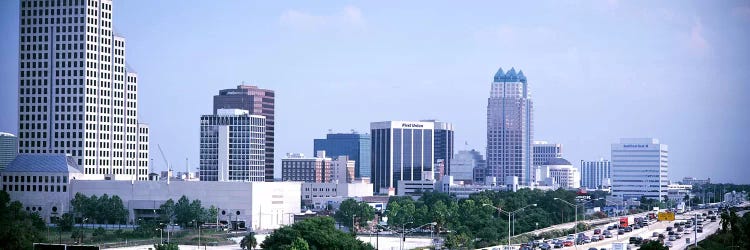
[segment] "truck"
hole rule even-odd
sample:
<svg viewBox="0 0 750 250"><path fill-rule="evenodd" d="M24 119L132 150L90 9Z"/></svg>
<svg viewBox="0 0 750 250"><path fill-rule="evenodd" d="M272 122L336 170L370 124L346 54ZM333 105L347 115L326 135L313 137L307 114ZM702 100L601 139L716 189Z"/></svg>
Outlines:
<svg viewBox="0 0 750 250"><path fill-rule="evenodd" d="M625 217L621 217L620 220L620 228L624 228L629 226L630 225L634 224L634 217L632 216L629 216Z"/></svg>
<svg viewBox="0 0 750 250"><path fill-rule="evenodd" d="M685 211L685 203L683 202L679 202L681 203L677 204L676 213L679 214L683 214Z"/></svg>

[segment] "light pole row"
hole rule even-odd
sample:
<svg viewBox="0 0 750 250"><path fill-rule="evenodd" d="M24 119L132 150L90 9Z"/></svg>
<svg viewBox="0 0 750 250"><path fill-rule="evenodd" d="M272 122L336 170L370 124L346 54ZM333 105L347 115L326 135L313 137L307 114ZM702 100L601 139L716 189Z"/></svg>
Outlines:
<svg viewBox="0 0 750 250"><path fill-rule="evenodd" d="M490 204L483 204L483 206L489 206L495 208L498 212L498 216L499 216L501 212L507 214L508 216L508 247L510 247L511 243L511 219L512 215L514 218L515 213L519 212L525 209L526 208L533 206L537 206L537 204L531 204L511 212L508 212L504 211L500 208Z"/></svg>

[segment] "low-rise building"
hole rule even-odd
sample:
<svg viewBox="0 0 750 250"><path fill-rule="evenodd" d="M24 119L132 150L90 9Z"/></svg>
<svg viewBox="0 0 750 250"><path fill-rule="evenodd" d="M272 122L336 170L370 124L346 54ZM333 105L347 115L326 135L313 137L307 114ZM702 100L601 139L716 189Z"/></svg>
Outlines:
<svg viewBox="0 0 750 250"><path fill-rule="evenodd" d="M326 157L325 151L318 151L316 157L309 158L304 156L302 153L288 154L286 158L282 159L282 181L288 181L315 182L320 183L331 182L332 176L332 159Z"/></svg>
<svg viewBox="0 0 750 250"><path fill-rule="evenodd" d="M45 221L71 211L70 202L77 192L87 196L118 195L129 212L128 223L132 223L141 218L153 218L158 214L160 205L170 199L176 201L184 195L191 200L200 200L204 207L214 206L220 209L218 221L232 224L240 228L245 227L255 229L274 229L292 222L288 214L299 213L301 182L258 182L180 181L171 182L163 181L144 181L90 180L88 175L81 174L80 168L72 158L61 154L51 155L21 154L2 173L2 188L9 193L11 200L18 201L30 211L39 213Z"/></svg>
<svg viewBox="0 0 750 250"><path fill-rule="evenodd" d="M373 185L366 179L353 183L316 183L306 182L301 184L301 197L303 204L308 205L312 204L312 199L319 197L342 197L346 198L351 197L361 197L373 195Z"/></svg>

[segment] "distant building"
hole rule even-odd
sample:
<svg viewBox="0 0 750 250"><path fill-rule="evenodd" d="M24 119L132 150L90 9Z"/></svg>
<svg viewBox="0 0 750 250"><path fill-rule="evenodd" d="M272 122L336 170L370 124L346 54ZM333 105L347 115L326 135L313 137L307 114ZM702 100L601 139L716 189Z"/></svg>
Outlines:
<svg viewBox="0 0 750 250"><path fill-rule="evenodd" d="M692 192L693 185L673 184L669 184L667 190L667 195L670 201L671 200L677 202L686 202L685 197L687 196L689 200L693 197Z"/></svg>
<svg viewBox="0 0 750 250"><path fill-rule="evenodd" d="M295 181L317 183L327 183L332 181L332 159L326 157L326 151L318 151L316 157L305 157L304 154L287 154L287 157L282 159L282 181Z"/></svg>
<svg viewBox="0 0 750 250"><path fill-rule="evenodd" d="M576 168L568 161L562 158L552 158L541 166L541 178L544 182L545 186L553 186L554 188L575 189L580 188L580 174Z"/></svg>
<svg viewBox="0 0 750 250"><path fill-rule="evenodd" d="M353 183L314 183L310 182L302 183L301 190L301 198L303 203L309 207L314 207L313 200L320 197L339 197L348 198L369 196L373 196L372 184L366 181L360 181Z"/></svg>
<svg viewBox="0 0 750 250"><path fill-rule="evenodd" d="M355 168L356 162L352 160L349 160L348 156L337 156L331 163L332 172L331 170L332 176L331 181L335 183L351 183L355 181Z"/></svg>
<svg viewBox="0 0 750 250"><path fill-rule="evenodd" d="M562 144L550 143L546 141L534 141L533 146L533 166L539 166L544 165L548 160L555 158L563 158Z"/></svg>
<svg viewBox="0 0 750 250"><path fill-rule="evenodd" d="M612 187L612 195L619 196L628 199L634 198L639 199L643 197L660 200L667 195L669 181L668 176L668 145L659 143L658 139L648 138L627 138L611 145Z"/></svg>
<svg viewBox="0 0 750 250"><path fill-rule="evenodd" d="M314 152L322 151L326 151L326 154L332 157L343 156L348 156L350 160L355 161L355 177L359 178L364 177L370 177L371 165L371 138L370 134L361 134L352 132L354 133L339 133L327 134L325 139L314 139Z"/></svg>
<svg viewBox="0 0 750 250"><path fill-rule="evenodd" d="M478 168L486 169L486 162L480 152L475 150L460 150L453 158L451 165L451 175L455 181L462 181L470 183L474 183L475 169Z"/></svg>
<svg viewBox="0 0 750 250"><path fill-rule="evenodd" d="M274 159L275 127L275 92L272 90L259 88L255 86L246 85L242 84L235 89L228 89L220 90L219 95L215 95L213 99L213 105L214 115L218 114L218 109L238 109L247 110L252 115L260 115L265 117L266 126L264 131L265 135L264 144L265 142L265 170L265 181L270 182L274 181Z"/></svg>
<svg viewBox="0 0 750 250"><path fill-rule="evenodd" d="M486 166L484 167L477 167L473 169L473 183L483 183L485 182L488 175L487 176L487 171Z"/></svg>
<svg viewBox="0 0 750 250"><path fill-rule="evenodd" d="M684 177L682 181L680 182L681 184L690 185L701 185L710 184L711 182L711 178L703 179L699 179L692 177Z"/></svg>
<svg viewBox="0 0 750 250"><path fill-rule="evenodd" d="M436 145L436 143L452 143L454 140L435 140L435 132L441 130L452 130L452 126L443 122L427 121L386 121L371 123L372 147L372 179L375 193L386 194L396 190L399 180L421 180L423 171L437 171L436 148L441 149L452 150L453 145Z"/></svg>
<svg viewBox="0 0 750 250"><path fill-rule="evenodd" d="M591 190L600 189L604 188L606 182L608 182L611 178L611 162L608 160L601 159L597 161L587 161L581 160L581 186Z"/></svg>
<svg viewBox="0 0 750 250"><path fill-rule="evenodd" d="M435 120L420 120L423 122L432 122L435 124L434 131L434 157L435 161L442 161L442 171L436 171L437 173L441 173L441 175L452 175L452 162L454 154L454 129L451 123L442 122Z"/></svg>
<svg viewBox="0 0 750 250"><path fill-rule="evenodd" d="M18 153L18 139L15 135L8 133L0 132L0 171L6 168L14 159Z"/></svg>
<svg viewBox="0 0 750 250"><path fill-rule="evenodd" d="M532 144L533 140L533 103L527 81L522 71L517 72L513 68L505 73L501 68L497 71L491 84L490 97L488 98L487 113L487 175L496 177L503 181L513 181L512 176L518 177L518 184L524 186L530 186L533 181L530 174L533 164Z"/></svg>
<svg viewBox="0 0 750 250"><path fill-rule="evenodd" d="M215 115L202 115L200 121L200 181L265 181L265 156L266 120L264 116L258 115L251 115L247 110L233 109L219 109Z"/></svg>

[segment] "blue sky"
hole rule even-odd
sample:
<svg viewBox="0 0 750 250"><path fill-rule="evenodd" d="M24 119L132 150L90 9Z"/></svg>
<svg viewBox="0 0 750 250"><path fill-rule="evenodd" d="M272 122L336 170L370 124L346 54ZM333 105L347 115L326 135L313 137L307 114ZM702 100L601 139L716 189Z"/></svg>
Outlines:
<svg viewBox="0 0 750 250"><path fill-rule="evenodd" d="M522 69L527 76L535 103L535 138L564 144L564 156L577 166L579 161L609 158L610 145L622 137L656 137L670 146L670 180L691 176L723 182L750 183L750 170L742 159L750 142L748 113L750 86L750 1L440 1L322 1L266 2L252 1L159 1L131 0L114 2L114 30L127 38L127 63L139 73L139 118L151 126L151 142L156 171L165 168L155 146L160 143L170 161L180 170L188 157L193 169L197 168L199 115L211 113L212 95L243 82L276 90L277 160L288 151L312 155L313 139L324 137L327 131L369 131L369 121L435 119L455 123L457 149L472 148L485 151L486 104L492 78L498 67ZM17 132L18 1L0 1L0 131Z"/></svg>

